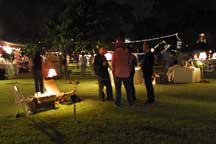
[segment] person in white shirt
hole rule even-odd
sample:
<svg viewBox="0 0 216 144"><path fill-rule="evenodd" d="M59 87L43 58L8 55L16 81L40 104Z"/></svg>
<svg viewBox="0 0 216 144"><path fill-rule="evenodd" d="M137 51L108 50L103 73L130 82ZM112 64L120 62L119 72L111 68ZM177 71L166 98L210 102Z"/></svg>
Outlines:
<svg viewBox="0 0 216 144"><path fill-rule="evenodd" d="M94 72L94 65L93 67L94 59L94 53L91 53L91 56L89 58L89 65L91 69L91 73L93 77L95 75Z"/></svg>
<svg viewBox="0 0 216 144"><path fill-rule="evenodd" d="M83 52L82 55L80 58L81 71L80 75L83 76L85 75L86 71L87 59L85 55L84 54Z"/></svg>

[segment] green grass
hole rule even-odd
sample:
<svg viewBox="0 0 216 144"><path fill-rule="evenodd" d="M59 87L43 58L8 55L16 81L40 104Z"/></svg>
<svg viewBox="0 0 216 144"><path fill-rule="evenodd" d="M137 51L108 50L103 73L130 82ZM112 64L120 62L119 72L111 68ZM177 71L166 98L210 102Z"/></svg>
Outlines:
<svg viewBox="0 0 216 144"><path fill-rule="evenodd" d="M155 85L155 92L157 103L150 106L143 105L146 99L146 91L144 85L136 85L136 91L138 100L135 106L129 107L127 103L124 88L123 91L123 106L120 108L116 108L113 102L99 102L97 95L97 81L92 77L80 78L74 75L72 79L80 81L77 93L83 101L76 104L77 108L77 115L75 121L73 115L73 105L57 105L57 109L44 111L33 115L31 118L14 118L16 107L14 103L14 97L11 91L12 84L12 80L1 80L0 83L0 144L53 144L57 143L76 144L133 144L171 144L175 143L180 144L205 144L207 143L216 144L216 93L216 80L209 80L210 83L177 84L163 85ZM33 79L19 79L18 81L25 96L31 95L34 91L34 86ZM63 80L56 80L58 85L62 91L66 91L70 90L69 85Z"/></svg>

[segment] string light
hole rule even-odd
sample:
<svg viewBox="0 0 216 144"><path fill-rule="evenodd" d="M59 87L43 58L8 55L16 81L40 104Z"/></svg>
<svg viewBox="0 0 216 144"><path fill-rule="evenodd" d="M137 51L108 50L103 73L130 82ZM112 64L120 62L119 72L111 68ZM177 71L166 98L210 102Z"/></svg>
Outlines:
<svg viewBox="0 0 216 144"><path fill-rule="evenodd" d="M176 34L172 34L159 37L152 38L141 40L129 41L125 41L125 43L136 43L143 42L156 40L161 39L172 37L174 37L174 36L179 40L181 40L178 35L178 33L174 33Z"/></svg>

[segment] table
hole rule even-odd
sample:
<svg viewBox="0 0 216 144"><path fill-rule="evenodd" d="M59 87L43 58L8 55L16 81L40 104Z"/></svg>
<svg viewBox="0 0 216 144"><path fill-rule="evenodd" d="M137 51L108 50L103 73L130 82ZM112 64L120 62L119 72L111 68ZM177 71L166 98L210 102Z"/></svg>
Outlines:
<svg viewBox="0 0 216 144"><path fill-rule="evenodd" d="M134 80L134 84L143 84L144 83L143 74L141 67L136 67L135 69ZM108 72L109 70L110 80L111 78L111 83L114 87L114 81L112 72L109 68Z"/></svg>

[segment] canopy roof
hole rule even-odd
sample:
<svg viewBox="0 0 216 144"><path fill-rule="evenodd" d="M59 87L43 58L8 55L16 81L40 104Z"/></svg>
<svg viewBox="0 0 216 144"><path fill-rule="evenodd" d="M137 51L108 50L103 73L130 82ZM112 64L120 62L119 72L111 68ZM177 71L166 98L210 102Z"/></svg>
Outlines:
<svg viewBox="0 0 216 144"><path fill-rule="evenodd" d="M0 46L6 46L14 48L23 48L27 46L23 44L9 42L1 40L0 41Z"/></svg>

